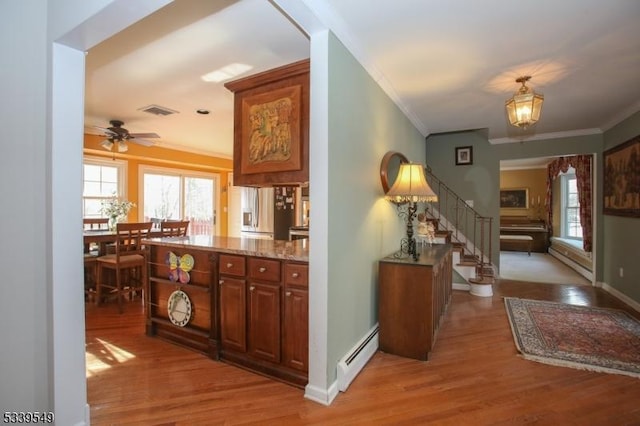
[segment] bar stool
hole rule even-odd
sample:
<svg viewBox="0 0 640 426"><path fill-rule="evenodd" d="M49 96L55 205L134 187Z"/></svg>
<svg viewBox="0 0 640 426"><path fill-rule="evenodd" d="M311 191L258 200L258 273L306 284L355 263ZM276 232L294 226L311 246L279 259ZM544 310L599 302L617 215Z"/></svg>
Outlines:
<svg viewBox="0 0 640 426"><path fill-rule="evenodd" d="M115 253L97 257L96 302L97 306L101 303L106 291L117 297L119 313L123 312L122 300L124 295L132 296L139 292L143 297L143 303L146 289L147 271L147 253L142 240L148 237L152 225L151 221L140 223L118 223L115 247ZM111 280L106 280L106 273L109 270L113 272Z"/></svg>

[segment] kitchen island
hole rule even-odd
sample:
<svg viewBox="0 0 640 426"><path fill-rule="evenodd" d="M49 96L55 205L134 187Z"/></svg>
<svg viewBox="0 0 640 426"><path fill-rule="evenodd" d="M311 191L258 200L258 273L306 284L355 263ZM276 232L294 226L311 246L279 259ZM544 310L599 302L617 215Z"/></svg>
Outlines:
<svg viewBox="0 0 640 426"><path fill-rule="evenodd" d="M308 240L283 241L198 235L182 237L152 238L145 241L149 251L149 284L146 296L147 308L146 333L184 346L218 360L230 363L299 387L307 384L308 367Z"/></svg>

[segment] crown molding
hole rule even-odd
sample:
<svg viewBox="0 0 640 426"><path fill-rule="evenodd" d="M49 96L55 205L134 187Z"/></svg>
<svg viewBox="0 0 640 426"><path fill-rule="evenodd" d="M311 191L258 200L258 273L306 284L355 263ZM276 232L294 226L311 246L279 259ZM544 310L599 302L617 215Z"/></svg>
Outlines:
<svg viewBox="0 0 640 426"><path fill-rule="evenodd" d="M567 131L536 134L531 136L516 138L512 137L489 139L489 143L493 145L511 143L518 143L527 141L546 140L564 138L570 137L594 135L604 133L600 128L591 128L589 129L579 129Z"/></svg>
<svg viewBox="0 0 640 426"><path fill-rule="evenodd" d="M178 151L184 152L217 158L224 159L232 160L233 156L226 153L219 152L206 150L201 148L195 148L177 144L164 142L158 142L153 145L154 147L170 149Z"/></svg>
<svg viewBox="0 0 640 426"><path fill-rule="evenodd" d="M322 24L334 34L356 59L373 79L401 110L424 137L428 136L430 133L426 125L412 112L408 106L404 104L398 95L393 86L386 77L379 69L363 47L356 42L344 20L335 12L335 10L328 2L315 0L303 0L304 3ZM287 11L287 1L275 0L286 13Z"/></svg>
<svg viewBox="0 0 640 426"><path fill-rule="evenodd" d="M610 119L606 124L601 127L604 131L606 131L630 117L634 114L640 112L640 100L638 102L623 110Z"/></svg>

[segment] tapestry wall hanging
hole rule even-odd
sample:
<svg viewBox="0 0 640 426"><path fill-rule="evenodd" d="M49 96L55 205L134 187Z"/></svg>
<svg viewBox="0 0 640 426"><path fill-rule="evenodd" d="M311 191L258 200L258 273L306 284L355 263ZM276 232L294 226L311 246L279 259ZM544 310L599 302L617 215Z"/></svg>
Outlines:
<svg viewBox="0 0 640 426"><path fill-rule="evenodd" d="M628 141L604 152L604 198L603 202L604 214L621 216L640 217L640 136L637 136Z"/></svg>

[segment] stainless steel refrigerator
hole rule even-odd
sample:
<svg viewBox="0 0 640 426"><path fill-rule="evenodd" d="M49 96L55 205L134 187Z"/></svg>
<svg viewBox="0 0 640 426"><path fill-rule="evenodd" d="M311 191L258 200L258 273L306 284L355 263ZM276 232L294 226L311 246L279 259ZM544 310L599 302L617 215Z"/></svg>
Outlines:
<svg viewBox="0 0 640 426"><path fill-rule="evenodd" d="M245 237L285 240L289 238L289 228L295 225L295 192L293 187L259 188L243 187L241 199L241 235Z"/></svg>
<svg viewBox="0 0 640 426"><path fill-rule="evenodd" d="M273 188L262 188L242 187L241 206L242 217L241 226L241 232L242 236L257 238L273 239L274 228L273 207L274 193Z"/></svg>

